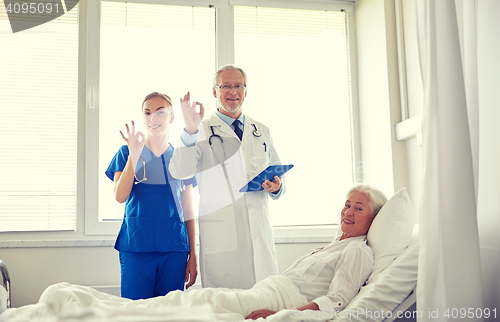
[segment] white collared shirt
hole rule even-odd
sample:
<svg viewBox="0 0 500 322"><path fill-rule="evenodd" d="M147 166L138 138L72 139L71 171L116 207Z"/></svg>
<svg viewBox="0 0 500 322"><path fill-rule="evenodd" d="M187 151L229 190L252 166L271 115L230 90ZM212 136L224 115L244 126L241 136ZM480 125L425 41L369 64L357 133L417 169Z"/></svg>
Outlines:
<svg viewBox="0 0 500 322"><path fill-rule="evenodd" d="M305 296L309 302L313 302L317 304L321 310L324 308L334 309L338 311L343 310L359 291L371 273L373 268L374 257L372 249L366 242L366 235L364 235L345 239L341 241L337 239L325 247L319 248L307 255L299 259L282 274L289 277L298 288L301 294Z"/></svg>

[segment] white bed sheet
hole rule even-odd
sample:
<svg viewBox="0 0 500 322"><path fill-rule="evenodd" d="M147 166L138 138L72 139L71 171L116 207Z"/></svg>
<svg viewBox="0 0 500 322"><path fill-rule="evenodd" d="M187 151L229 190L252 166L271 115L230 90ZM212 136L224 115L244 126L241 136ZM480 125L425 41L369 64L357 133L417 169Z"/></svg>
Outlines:
<svg viewBox="0 0 500 322"><path fill-rule="evenodd" d="M39 303L15 309L10 309L0 315L0 321L18 322L22 321L39 322L101 321L105 322L128 321L188 321L192 322L201 321L245 321L244 317L255 310L266 307L276 310L282 308L298 307L307 304L306 298L299 293L295 285L287 278L283 276L273 276L266 279L266 283L258 283L258 287L242 292L233 290L212 288L195 290L188 292L174 291L163 297L135 301L99 292L89 287L74 285L63 283L53 285L46 289L40 298ZM284 321L279 318L282 314L275 316L272 321Z"/></svg>

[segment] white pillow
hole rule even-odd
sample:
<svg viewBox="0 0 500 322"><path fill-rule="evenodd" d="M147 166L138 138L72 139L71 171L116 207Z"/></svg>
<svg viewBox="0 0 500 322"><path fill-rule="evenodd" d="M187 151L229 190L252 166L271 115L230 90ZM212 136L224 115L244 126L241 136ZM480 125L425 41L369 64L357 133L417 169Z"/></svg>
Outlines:
<svg viewBox="0 0 500 322"><path fill-rule="evenodd" d="M414 226L414 209L405 187L387 201L375 218L368 232L367 236L368 244L372 247L374 254L374 264L373 271L367 283L369 283L375 276L386 268L410 243Z"/></svg>
<svg viewBox="0 0 500 322"><path fill-rule="evenodd" d="M333 321L340 322L365 322L382 321L388 312L393 311L393 317L397 315L394 309L406 299L408 295L414 288L417 282L419 245L418 238L418 225L415 225L411 241L408 247L387 267L380 274L374 275L370 283L362 287L360 291L344 310L345 315L349 317L345 319L340 318ZM357 313L350 316L349 312Z"/></svg>

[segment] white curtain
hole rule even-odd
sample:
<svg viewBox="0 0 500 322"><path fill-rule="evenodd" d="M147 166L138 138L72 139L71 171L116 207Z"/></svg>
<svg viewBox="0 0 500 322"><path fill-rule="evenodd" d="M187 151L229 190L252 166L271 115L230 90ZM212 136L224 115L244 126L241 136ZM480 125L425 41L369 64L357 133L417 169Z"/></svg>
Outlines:
<svg viewBox="0 0 500 322"><path fill-rule="evenodd" d="M421 321L443 321L454 320L445 316L447 309L460 308L479 308L483 307L476 201L474 162L477 158L472 154L471 137L476 137L477 126L470 123L468 109L478 109L477 104L468 105L465 78L477 73L475 59L462 59L459 26L455 1L445 0L417 0L417 24L419 53L424 93L424 107L422 129L422 141L424 169L420 213L421 239L420 243L419 278L417 289L417 308L422 314ZM475 48L474 37L471 43L463 44ZM473 15L470 20L473 25L476 20ZM466 69L462 62L468 63Z"/></svg>
<svg viewBox="0 0 500 322"><path fill-rule="evenodd" d="M500 244L498 236L500 232L500 192L498 185L500 175L500 119L498 93L500 89L500 39L498 35L500 10L500 0L417 0L417 24L419 53L424 92L424 107L422 127L422 142L424 170L420 211L420 235L419 279L417 289L417 310L422 313L420 321L453 321L460 319L461 309L466 309L468 321L482 321L486 308L499 310ZM500 312L495 312L498 320Z"/></svg>

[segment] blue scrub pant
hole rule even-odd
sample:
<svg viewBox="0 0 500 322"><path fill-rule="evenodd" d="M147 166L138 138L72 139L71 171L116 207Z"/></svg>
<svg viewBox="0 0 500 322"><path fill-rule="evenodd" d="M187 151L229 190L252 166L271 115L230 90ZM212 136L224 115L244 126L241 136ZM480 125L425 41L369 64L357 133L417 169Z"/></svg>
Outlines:
<svg viewBox="0 0 500 322"><path fill-rule="evenodd" d="M158 296L163 296L173 290L183 290L185 281L185 273L189 252L128 252L120 251L119 254L121 269L121 293L122 297L135 300L140 299L145 299Z"/></svg>

